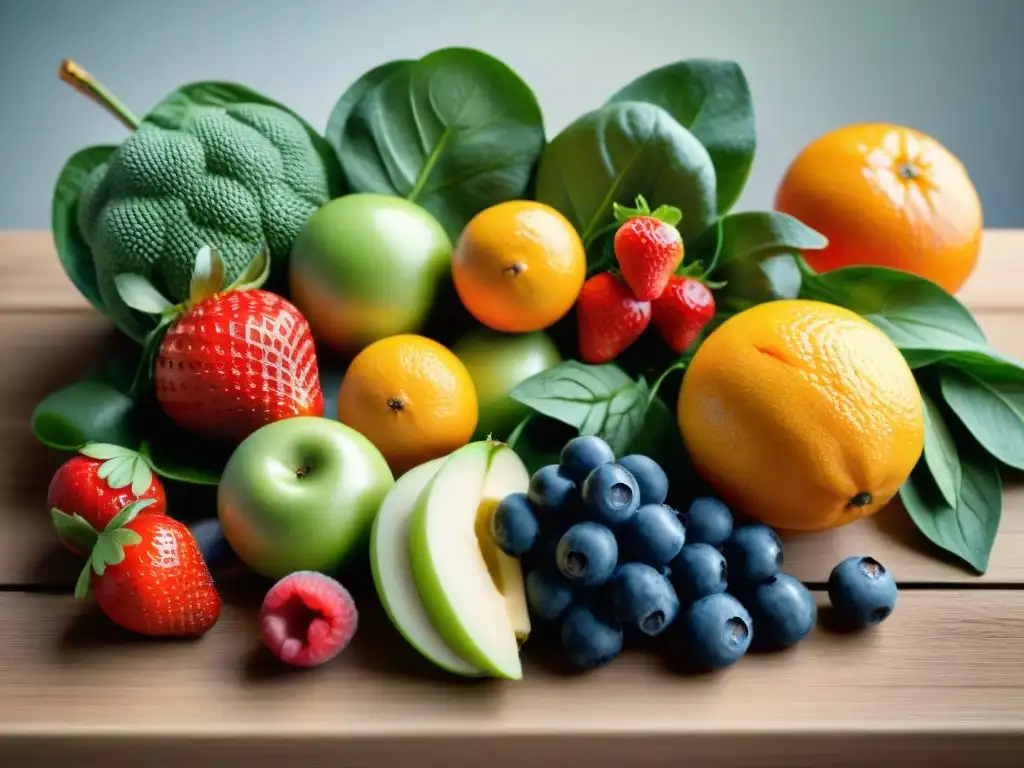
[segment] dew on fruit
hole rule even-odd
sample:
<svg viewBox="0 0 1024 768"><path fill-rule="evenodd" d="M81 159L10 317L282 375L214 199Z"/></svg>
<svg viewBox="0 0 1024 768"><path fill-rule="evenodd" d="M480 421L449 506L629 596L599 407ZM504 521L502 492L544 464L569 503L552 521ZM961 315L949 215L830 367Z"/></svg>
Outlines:
<svg viewBox="0 0 1024 768"><path fill-rule="evenodd" d="M885 573L885 568L877 561L870 557L863 557L858 564L859 570L870 579L876 579Z"/></svg>
<svg viewBox="0 0 1024 768"><path fill-rule="evenodd" d="M665 614L660 609L652 612L642 619L640 624L642 631L650 635L658 634L663 628L665 621Z"/></svg>
<svg viewBox="0 0 1024 768"><path fill-rule="evenodd" d="M749 630L745 621L738 617L733 617L726 621L725 626L726 637L728 645L733 648L741 648L745 643L749 634Z"/></svg>
<svg viewBox="0 0 1024 768"><path fill-rule="evenodd" d="M870 624L877 624L887 618L891 611L888 607L879 607L872 611L869 618Z"/></svg>
<svg viewBox="0 0 1024 768"><path fill-rule="evenodd" d="M627 485L623 483L615 483L609 490L609 498L612 504L616 507L623 507L627 506L632 502L633 494L631 488Z"/></svg>

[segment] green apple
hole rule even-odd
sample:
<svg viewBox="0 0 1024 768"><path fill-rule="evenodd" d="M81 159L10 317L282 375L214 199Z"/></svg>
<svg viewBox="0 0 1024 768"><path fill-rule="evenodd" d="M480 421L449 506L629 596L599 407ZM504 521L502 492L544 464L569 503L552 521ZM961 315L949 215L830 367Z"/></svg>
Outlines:
<svg viewBox="0 0 1024 768"><path fill-rule="evenodd" d="M478 530L482 507L493 508L494 502L513 492L526 492L529 482L528 471L514 451L504 444L491 441L477 441L460 448L449 456L420 495L410 521L409 548L414 578L421 598L433 623L449 647L465 660L492 675L512 679L522 679L519 646L522 627L509 615L509 602L501 590L511 585L506 580L493 577L482 547Z"/></svg>
<svg viewBox="0 0 1024 768"><path fill-rule="evenodd" d="M420 465L400 477L384 499L373 525L370 548L370 559L374 582L381 602L392 622L405 639L426 658L438 666L453 673L468 676L480 676L486 674L482 669L466 661L448 646L441 634L435 628L419 594L413 574L409 551L409 525L411 515L422 492L447 459L442 457Z"/></svg>
<svg viewBox="0 0 1024 768"><path fill-rule="evenodd" d="M223 472L217 492L218 515L227 541L245 564L266 578L277 579L297 570L332 572L342 567L356 553L365 554L374 519L383 500L395 481L381 452L362 434L336 420L310 416L289 418L265 425L245 439L232 453Z"/></svg>
<svg viewBox="0 0 1024 768"><path fill-rule="evenodd" d="M315 339L342 354L352 354L376 340L396 334L417 332L424 324L439 289L450 276L452 245L449 237L435 217L419 205L401 198L371 193L354 193L337 198L320 207L308 220L294 241L289 262L290 297L308 321Z"/></svg>
<svg viewBox="0 0 1024 768"><path fill-rule="evenodd" d="M466 367L475 385L479 406L479 421L474 437L481 440L490 435L499 439L507 439L514 428L529 412L528 407L509 397L509 393L521 382L558 364L563 359L552 339L543 331L521 334L502 333L488 329L476 329L463 336L453 347L453 351Z"/></svg>

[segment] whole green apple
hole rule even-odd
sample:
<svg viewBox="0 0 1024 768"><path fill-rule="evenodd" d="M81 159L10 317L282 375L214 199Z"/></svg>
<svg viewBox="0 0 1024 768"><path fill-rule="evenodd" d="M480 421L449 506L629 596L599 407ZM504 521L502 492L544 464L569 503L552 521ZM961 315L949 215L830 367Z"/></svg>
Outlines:
<svg viewBox="0 0 1024 768"><path fill-rule="evenodd" d="M479 419L474 439L483 439L490 435L497 439L507 439L514 428L529 412L529 408L509 397L509 393L521 382L558 364L562 359L557 347L548 335L542 331L520 334L503 333L481 328L468 333L454 345L453 351L466 367L475 385L479 406Z"/></svg>
<svg viewBox="0 0 1024 768"><path fill-rule="evenodd" d="M441 224L425 208L401 198L371 193L355 193L336 198L314 212L296 238L289 260L290 297L307 320L315 339L342 354L354 354L372 342L391 335L417 332L423 326L440 287L450 276L452 244Z"/></svg>
<svg viewBox="0 0 1024 768"><path fill-rule="evenodd" d="M265 425L245 439L232 453L221 477L217 498L218 514L226 540L244 563L266 578L277 579L297 570L332 572L344 566L351 555L365 554L376 513L395 480L380 451L360 433L333 419L310 416L289 418Z"/></svg>

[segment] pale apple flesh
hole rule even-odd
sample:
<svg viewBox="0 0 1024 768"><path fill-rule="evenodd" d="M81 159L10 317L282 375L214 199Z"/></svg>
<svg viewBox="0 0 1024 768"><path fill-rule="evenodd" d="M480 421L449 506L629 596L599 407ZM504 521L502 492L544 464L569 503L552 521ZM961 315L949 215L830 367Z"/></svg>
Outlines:
<svg viewBox="0 0 1024 768"><path fill-rule="evenodd" d="M512 621L505 596L492 577L477 534L481 503L517 492L526 492L530 475L519 458L507 445L481 440L465 446L450 455L421 494L411 520L409 542L413 573L420 594L434 624L448 645L467 661L493 675L510 679L522 679L518 639L524 628L522 621ZM502 587L511 587L502 575Z"/></svg>
<svg viewBox="0 0 1024 768"><path fill-rule="evenodd" d="M442 636L434 626L419 594L413 574L409 551L409 522L419 497L446 459L442 457L423 464L409 471L399 479L385 498L375 519L372 531L370 556L373 578L380 600L392 622L406 641L431 662L452 673L468 676L480 676L486 674L482 669L466 661L448 646Z"/></svg>

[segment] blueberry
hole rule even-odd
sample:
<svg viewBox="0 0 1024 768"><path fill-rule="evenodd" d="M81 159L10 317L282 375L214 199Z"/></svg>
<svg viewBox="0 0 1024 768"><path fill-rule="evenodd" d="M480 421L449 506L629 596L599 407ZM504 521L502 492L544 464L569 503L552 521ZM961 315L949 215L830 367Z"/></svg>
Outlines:
<svg viewBox="0 0 1024 768"><path fill-rule="evenodd" d="M828 592L830 600L838 616L844 623L860 628L876 625L885 620L894 609L897 597L897 586L889 570L872 557L858 556L845 559L834 567L828 581Z"/></svg>
<svg viewBox="0 0 1024 768"><path fill-rule="evenodd" d="M208 518L195 522L190 526L190 530L195 540L206 565L212 571L220 568L234 559L234 553L224 536L220 521L216 518Z"/></svg>
<svg viewBox="0 0 1024 768"><path fill-rule="evenodd" d="M627 627L634 628L649 636L657 636L674 622L679 612L679 600L671 583L661 572L645 564L632 562L618 568L609 583L610 604L615 617Z"/></svg>
<svg viewBox="0 0 1024 768"><path fill-rule="evenodd" d="M620 525L633 516L640 504L639 490L636 479L629 471L617 464L611 463L602 465L592 470L583 483L582 492L582 500L587 514L596 521L612 527Z"/></svg>
<svg viewBox="0 0 1024 768"><path fill-rule="evenodd" d="M524 493L514 493L504 497L499 503L495 511L493 521L493 533L495 541L500 549L507 554L514 557L520 557L532 549L539 535L539 526L531 504Z"/></svg>
<svg viewBox="0 0 1024 768"><path fill-rule="evenodd" d="M557 463L539 468L532 476L528 488L527 496L533 507L542 528L549 528L554 525L559 525L571 514L579 499L578 489L575 483L561 472Z"/></svg>
<svg viewBox="0 0 1024 768"><path fill-rule="evenodd" d="M694 603L686 610L681 619L684 637L693 660L699 667L715 669L728 666L739 660L748 651L753 635L753 620L750 614L735 597L727 593L718 593L703 597Z"/></svg>
<svg viewBox="0 0 1024 768"><path fill-rule="evenodd" d="M728 570L725 557L717 548L705 543L691 544L687 543L670 565L671 571L671 579L681 603L691 603L708 595L726 592L728 585Z"/></svg>
<svg viewBox="0 0 1024 768"><path fill-rule="evenodd" d="M539 618L548 622L555 622L562 618L573 603L574 597L573 588L565 578L553 567L531 569L526 578L525 583L526 594L530 610Z"/></svg>
<svg viewBox="0 0 1024 768"><path fill-rule="evenodd" d="M684 516L688 543L702 543L717 547L723 546L733 532L733 520L730 510L722 501L709 497L701 497L694 500Z"/></svg>
<svg viewBox="0 0 1024 768"><path fill-rule="evenodd" d="M583 522L570 527L558 543L556 557L558 568L566 578L581 586L594 586L604 583L611 575L616 567L618 556L618 545L614 534L605 526L591 522Z"/></svg>
<svg viewBox="0 0 1024 768"><path fill-rule="evenodd" d="M639 489L641 505L663 504L667 497L669 485L667 475L658 463L646 456L638 454L632 454L620 458L617 463L626 469L635 477Z"/></svg>
<svg viewBox="0 0 1024 768"><path fill-rule="evenodd" d="M631 559L659 568L668 564L684 546L686 536L685 531L674 510L662 504L645 504L640 506L632 518L624 525L620 535L629 553Z"/></svg>
<svg viewBox="0 0 1024 768"><path fill-rule="evenodd" d="M768 580L780 572L783 564L783 549L781 541L775 531L765 525L753 524L736 528L723 547L723 552L728 562L730 580L741 589L754 586Z"/></svg>
<svg viewBox="0 0 1024 768"><path fill-rule="evenodd" d="M574 438L564 445L560 455L560 466L563 474L577 483L582 483L590 472L597 467L615 460L614 453L608 444L600 437L589 435Z"/></svg>
<svg viewBox="0 0 1024 768"><path fill-rule="evenodd" d="M561 628L561 645L566 658L573 666L589 669L600 667L610 663L620 652L623 646L623 629L616 621L609 622L600 618L585 606L576 606L566 615Z"/></svg>
<svg viewBox="0 0 1024 768"><path fill-rule="evenodd" d="M767 650L778 650L792 646L804 638L817 622L817 607L814 597L802 582L787 574L780 573L772 579L756 587L745 604L753 618L757 633L757 644Z"/></svg>

